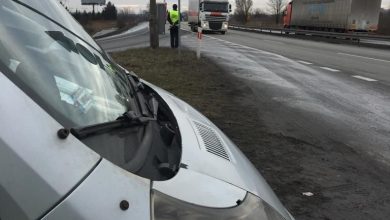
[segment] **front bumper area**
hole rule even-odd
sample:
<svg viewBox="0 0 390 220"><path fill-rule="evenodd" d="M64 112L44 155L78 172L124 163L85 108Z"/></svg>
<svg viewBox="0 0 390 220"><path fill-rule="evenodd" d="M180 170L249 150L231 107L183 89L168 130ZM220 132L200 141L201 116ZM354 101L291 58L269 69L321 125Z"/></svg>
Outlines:
<svg viewBox="0 0 390 220"><path fill-rule="evenodd" d="M202 30L207 31L222 31L226 32L228 29L228 22L210 21L203 21L202 20L201 25Z"/></svg>

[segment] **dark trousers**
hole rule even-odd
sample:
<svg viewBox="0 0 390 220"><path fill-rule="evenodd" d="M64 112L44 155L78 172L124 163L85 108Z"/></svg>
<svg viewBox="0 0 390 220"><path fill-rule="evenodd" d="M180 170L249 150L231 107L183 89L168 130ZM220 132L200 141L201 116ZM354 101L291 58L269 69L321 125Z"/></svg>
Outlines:
<svg viewBox="0 0 390 220"><path fill-rule="evenodd" d="M171 44L171 48L178 48L179 44L179 33L178 26L172 26L170 29L170 36Z"/></svg>

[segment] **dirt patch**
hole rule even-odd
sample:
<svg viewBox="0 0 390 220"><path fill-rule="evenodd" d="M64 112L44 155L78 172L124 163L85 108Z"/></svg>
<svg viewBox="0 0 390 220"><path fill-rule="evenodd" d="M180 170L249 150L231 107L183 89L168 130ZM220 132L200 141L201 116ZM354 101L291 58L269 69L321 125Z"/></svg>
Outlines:
<svg viewBox="0 0 390 220"><path fill-rule="evenodd" d="M334 143L324 146L276 133L265 126L261 119L264 113L257 105L265 97L256 97L246 83L228 74L213 62L206 58L196 59L195 53L183 50L180 56L177 50L167 49L136 49L113 54L113 58L124 67L137 73L144 79L169 91L192 105L209 118L234 141L253 163L262 174L291 213L298 219L388 219L390 212L390 174L386 169L362 156L351 148L340 143ZM312 192L314 196L303 196L303 192Z"/></svg>

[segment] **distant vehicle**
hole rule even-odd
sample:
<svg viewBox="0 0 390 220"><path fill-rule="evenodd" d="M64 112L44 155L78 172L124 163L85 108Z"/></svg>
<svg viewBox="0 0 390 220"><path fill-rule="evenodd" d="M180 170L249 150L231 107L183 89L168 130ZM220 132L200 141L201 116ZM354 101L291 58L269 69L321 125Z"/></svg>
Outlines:
<svg viewBox="0 0 390 220"><path fill-rule="evenodd" d="M206 219L293 220L261 175L232 141L208 119L183 101L171 94L139 78L116 64L96 43L57 1L27 0L1 0L0 6L0 220L48 219L65 220L130 220L163 220Z"/></svg>
<svg viewBox="0 0 390 220"><path fill-rule="evenodd" d="M294 0L288 4L284 13L284 28L294 28L312 30L343 32L353 31L360 32L377 31L380 11L381 7L381 0Z"/></svg>
<svg viewBox="0 0 390 220"><path fill-rule="evenodd" d="M190 27L192 31L196 32L200 27L204 31L221 32L219 33L225 34L228 29L229 14L231 11L231 5L229 4L229 0L189 0L188 21Z"/></svg>

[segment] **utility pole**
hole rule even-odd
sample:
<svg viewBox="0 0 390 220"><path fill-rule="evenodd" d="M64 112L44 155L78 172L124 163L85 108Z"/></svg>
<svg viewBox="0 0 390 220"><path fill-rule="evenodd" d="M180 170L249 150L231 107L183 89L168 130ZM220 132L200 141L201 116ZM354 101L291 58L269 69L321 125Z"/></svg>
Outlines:
<svg viewBox="0 0 390 220"><path fill-rule="evenodd" d="M179 54L181 54L181 15L182 17L181 12L181 0L178 0L178 8L179 18L178 33L178 46Z"/></svg>
<svg viewBox="0 0 390 220"><path fill-rule="evenodd" d="M159 42L157 24L157 9L156 0L150 0L150 11L149 9L150 15L149 21L150 37L150 44L151 48L155 49L159 47Z"/></svg>
<svg viewBox="0 0 390 220"><path fill-rule="evenodd" d="M95 5L97 4L92 4L93 8L92 17L95 17Z"/></svg>

